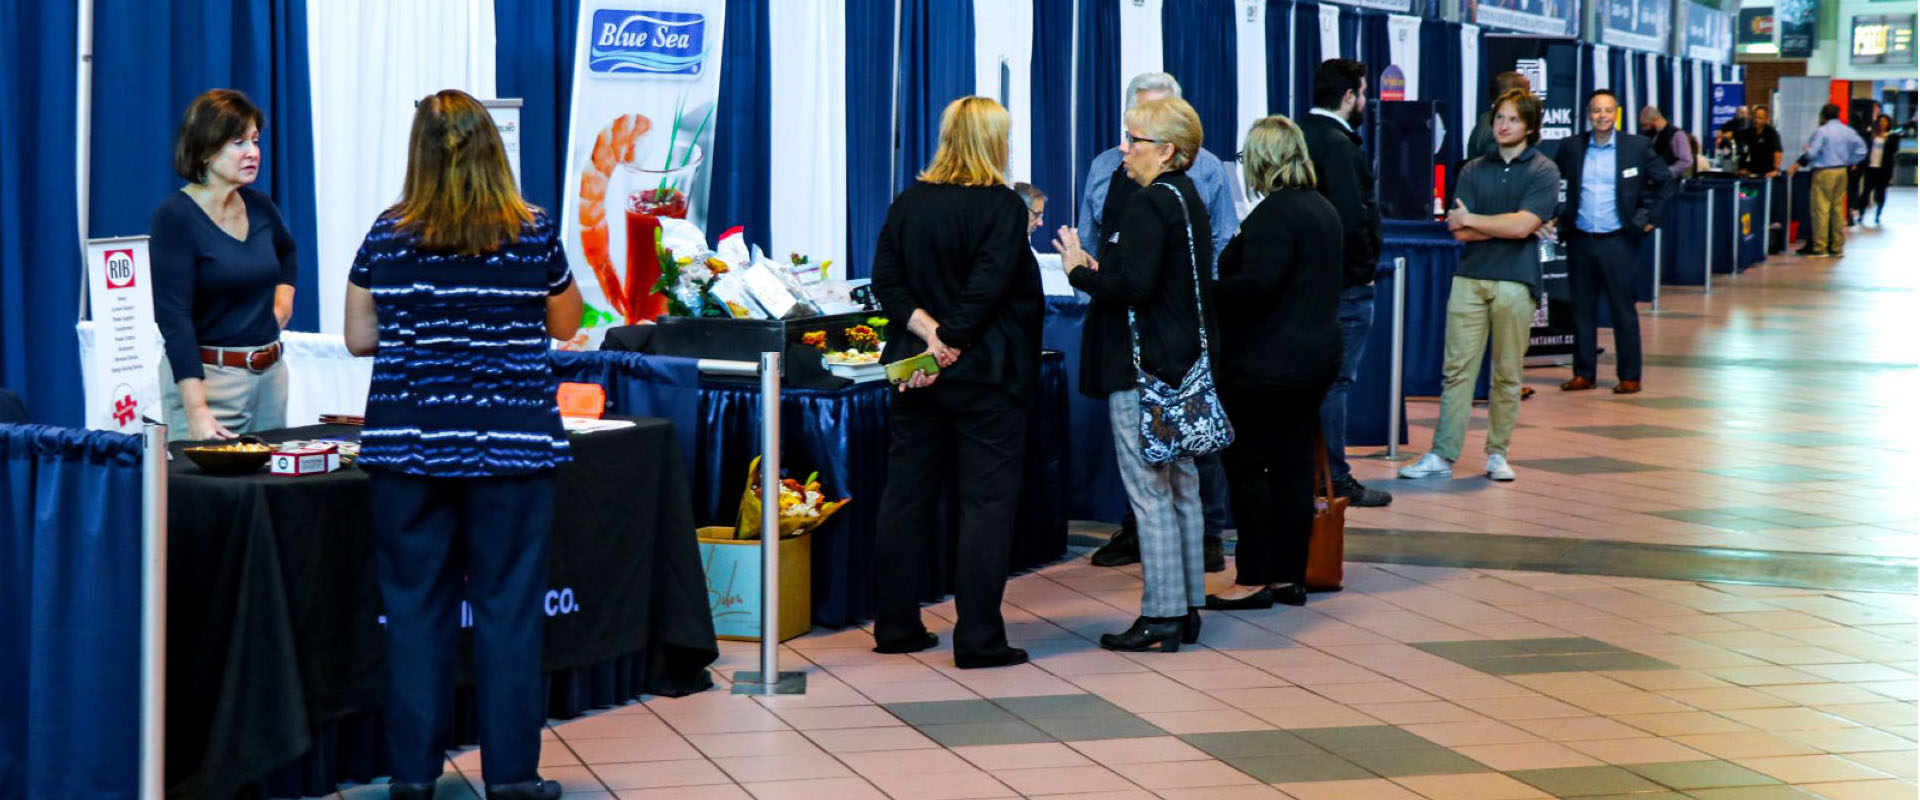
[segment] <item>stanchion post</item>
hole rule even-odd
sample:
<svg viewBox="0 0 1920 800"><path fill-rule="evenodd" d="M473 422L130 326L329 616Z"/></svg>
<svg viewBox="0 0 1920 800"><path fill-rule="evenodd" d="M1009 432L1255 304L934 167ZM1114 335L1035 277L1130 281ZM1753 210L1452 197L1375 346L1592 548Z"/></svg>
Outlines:
<svg viewBox="0 0 1920 800"><path fill-rule="evenodd" d="M1711 226L1716 209L1716 193L1710 189L1707 193L1707 212L1705 216L1708 222L1708 230L1704 232L1703 238L1705 245L1703 252L1703 281L1704 293L1711 294L1711 289L1714 246L1714 241L1711 234Z"/></svg>
<svg viewBox="0 0 1920 800"><path fill-rule="evenodd" d="M161 800L165 793L165 718L168 550L167 510L167 458L168 426L148 420L142 429L145 448L142 461L141 636L139 763L139 796L145 800Z"/></svg>
<svg viewBox="0 0 1920 800"><path fill-rule="evenodd" d="M805 674L800 672L780 672L779 667L779 546L781 538L779 520L780 456L780 400L781 352L761 353L759 368L761 399L761 571L761 670L735 672L733 694L769 695L805 693Z"/></svg>
<svg viewBox="0 0 1920 800"><path fill-rule="evenodd" d="M1730 276L1737 281L1741 270L1740 259L1741 254L1740 245L1741 236L1740 221L1742 197L1739 181L1735 180L1730 205Z"/></svg>
<svg viewBox="0 0 1920 800"><path fill-rule="evenodd" d="M1664 225L1654 227L1653 236L1653 268L1651 310L1657 313L1660 309L1660 299L1662 286L1664 253L1663 248L1663 235Z"/></svg>
<svg viewBox="0 0 1920 800"><path fill-rule="evenodd" d="M1403 390L1404 342L1406 283L1408 279L1406 268L1407 260L1403 255L1395 258L1395 267L1393 279L1392 334L1389 383L1390 393L1388 444L1387 456L1389 460L1399 460L1399 442L1404 403Z"/></svg>
<svg viewBox="0 0 1920 800"><path fill-rule="evenodd" d="M1763 262L1771 256L1771 195L1774 178L1763 178L1763 241L1762 245L1763 255ZM1783 232L1783 246L1785 237Z"/></svg>

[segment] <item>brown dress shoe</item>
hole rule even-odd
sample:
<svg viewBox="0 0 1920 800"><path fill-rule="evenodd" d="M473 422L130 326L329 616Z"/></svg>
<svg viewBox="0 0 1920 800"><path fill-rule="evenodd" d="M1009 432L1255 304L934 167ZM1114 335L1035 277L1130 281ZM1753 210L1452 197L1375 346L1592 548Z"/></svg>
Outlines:
<svg viewBox="0 0 1920 800"><path fill-rule="evenodd" d="M1641 381L1635 380L1622 380L1611 390L1616 394L1628 394L1639 393L1642 389Z"/></svg>
<svg viewBox="0 0 1920 800"><path fill-rule="evenodd" d="M1591 379L1580 376L1576 376L1560 385L1561 391L1573 391L1590 390L1596 388L1596 383Z"/></svg>

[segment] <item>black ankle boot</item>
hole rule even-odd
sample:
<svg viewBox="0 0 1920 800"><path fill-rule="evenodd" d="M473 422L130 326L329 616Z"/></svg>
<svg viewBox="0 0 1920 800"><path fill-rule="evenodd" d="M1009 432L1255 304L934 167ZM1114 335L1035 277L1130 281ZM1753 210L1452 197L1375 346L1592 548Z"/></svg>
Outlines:
<svg viewBox="0 0 1920 800"><path fill-rule="evenodd" d="M1099 642L1104 649L1132 652L1144 652L1158 644L1162 653L1178 652L1186 625L1187 616L1155 617L1141 616L1125 631L1119 634L1103 634Z"/></svg>
<svg viewBox="0 0 1920 800"><path fill-rule="evenodd" d="M507 784L488 784L485 791L487 800L557 800L563 793L561 785L554 781L537 779L532 781Z"/></svg>
<svg viewBox="0 0 1920 800"><path fill-rule="evenodd" d="M1202 618L1197 607L1190 607L1188 613L1184 619L1181 640L1182 644L1196 644L1199 639L1200 632L1202 628Z"/></svg>

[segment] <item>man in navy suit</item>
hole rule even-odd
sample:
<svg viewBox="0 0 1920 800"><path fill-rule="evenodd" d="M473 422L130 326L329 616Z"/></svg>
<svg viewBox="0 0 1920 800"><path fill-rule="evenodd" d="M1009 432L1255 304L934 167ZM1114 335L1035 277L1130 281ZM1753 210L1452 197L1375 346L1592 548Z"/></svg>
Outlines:
<svg viewBox="0 0 1920 800"><path fill-rule="evenodd" d="M1612 317L1619 381L1613 390L1617 395L1640 392L1642 363L1638 314L1634 293L1640 238L1652 229L1674 187L1666 163L1656 154L1648 137L1615 131L1619 100L1609 89L1593 91L1588 100L1589 136L1562 140L1555 159L1562 177L1563 192L1557 224L1569 251L1569 280L1574 307L1575 341L1573 377L1560 386L1567 391L1594 389L1597 371L1597 300L1604 291Z"/></svg>

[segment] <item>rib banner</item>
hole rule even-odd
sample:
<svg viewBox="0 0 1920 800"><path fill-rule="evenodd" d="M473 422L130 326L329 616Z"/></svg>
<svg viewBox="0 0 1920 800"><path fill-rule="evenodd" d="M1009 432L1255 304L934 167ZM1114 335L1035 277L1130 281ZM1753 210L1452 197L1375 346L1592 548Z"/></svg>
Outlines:
<svg viewBox="0 0 1920 800"><path fill-rule="evenodd" d="M589 0L582 4L577 28L561 229L567 254L586 302L585 325L570 346L582 348L600 339L608 327L651 320L664 310L664 298L651 292L661 272L654 245L661 218L680 218L704 229L719 86L725 10L722 0Z"/></svg>

